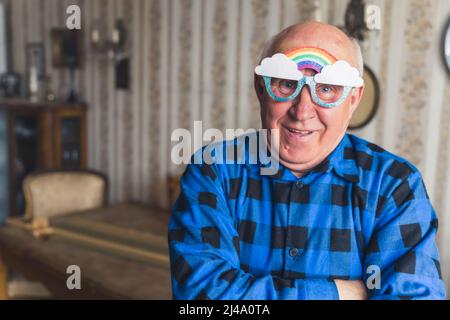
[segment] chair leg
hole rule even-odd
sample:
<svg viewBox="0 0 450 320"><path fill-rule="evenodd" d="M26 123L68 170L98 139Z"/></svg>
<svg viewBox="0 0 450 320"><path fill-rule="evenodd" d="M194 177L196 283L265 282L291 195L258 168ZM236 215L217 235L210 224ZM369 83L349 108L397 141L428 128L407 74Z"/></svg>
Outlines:
<svg viewBox="0 0 450 320"><path fill-rule="evenodd" d="M7 268L2 258L0 253L0 300L7 300L8 298L8 292L7 273Z"/></svg>

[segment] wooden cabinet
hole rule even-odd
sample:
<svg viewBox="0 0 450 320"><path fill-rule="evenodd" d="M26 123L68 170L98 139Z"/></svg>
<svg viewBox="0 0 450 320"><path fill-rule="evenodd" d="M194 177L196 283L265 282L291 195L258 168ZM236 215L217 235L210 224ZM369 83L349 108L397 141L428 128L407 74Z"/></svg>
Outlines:
<svg viewBox="0 0 450 320"><path fill-rule="evenodd" d="M25 176L32 172L47 169L73 169L86 168L87 160L86 106L82 104L72 105L52 103L36 103L20 100L0 100L0 224L7 216L23 214L25 206L22 190L22 183Z"/></svg>

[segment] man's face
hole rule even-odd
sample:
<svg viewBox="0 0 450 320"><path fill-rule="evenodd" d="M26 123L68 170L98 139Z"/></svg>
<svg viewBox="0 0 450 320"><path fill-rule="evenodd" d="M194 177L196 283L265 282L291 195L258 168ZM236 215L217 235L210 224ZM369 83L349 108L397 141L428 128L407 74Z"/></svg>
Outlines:
<svg viewBox="0 0 450 320"><path fill-rule="evenodd" d="M353 112L356 108L362 95L363 88L354 89L341 105L331 108L322 107L314 103L312 99L309 86L305 85L298 97L291 101L279 102L274 101L265 90L262 78L258 77L256 81L257 93L261 106L261 116L263 129L279 129L279 155L281 163L296 173L310 169L320 163L337 145L344 135ZM311 76L315 74L314 70L307 69L302 71L305 76Z"/></svg>

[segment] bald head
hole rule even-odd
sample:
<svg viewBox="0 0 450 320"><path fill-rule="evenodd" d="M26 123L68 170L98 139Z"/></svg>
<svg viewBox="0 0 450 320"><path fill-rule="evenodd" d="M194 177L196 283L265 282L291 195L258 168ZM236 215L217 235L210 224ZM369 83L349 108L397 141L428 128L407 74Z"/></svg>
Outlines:
<svg viewBox="0 0 450 320"><path fill-rule="evenodd" d="M290 26L283 30L269 41L263 51L261 59L271 56L276 53L281 52L286 52L292 49L302 47L318 47L323 49L335 56L337 60L345 60L358 69L362 76L363 66L363 61L360 47L357 40L353 39L348 36L341 30L337 27L319 22L306 22Z"/></svg>

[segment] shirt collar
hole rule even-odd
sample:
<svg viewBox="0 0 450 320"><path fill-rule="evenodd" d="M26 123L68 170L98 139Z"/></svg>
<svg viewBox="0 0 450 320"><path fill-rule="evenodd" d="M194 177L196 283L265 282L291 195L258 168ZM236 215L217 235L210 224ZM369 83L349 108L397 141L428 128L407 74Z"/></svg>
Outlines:
<svg viewBox="0 0 450 320"><path fill-rule="evenodd" d="M350 182L356 183L359 182L359 175L355 159L353 146L348 134L345 134L338 145L321 163L311 170L313 173L323 173L332 171L342 178ZM268 177L275 179L284 179L293 176L292 172L280 163L278 172L274 175ZM268 167L270 164L264 164L258 161L260 167Z"/></svg>
<svg viewBox="0 0 450 320"><path fill-rule="evenodd" d="M359 172L355 161L354 150L353 145L348 135L349 134L345 134L338 145L332 153L328 156L326 160L328 159L330 168L338 175L348 181L356 183L359 182Z"/></svg>

